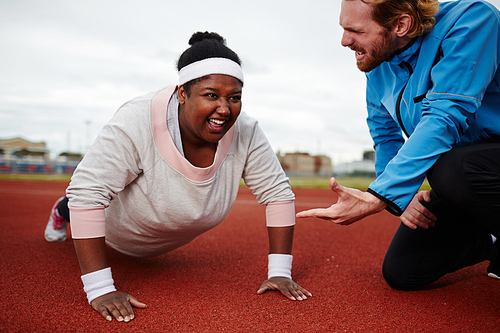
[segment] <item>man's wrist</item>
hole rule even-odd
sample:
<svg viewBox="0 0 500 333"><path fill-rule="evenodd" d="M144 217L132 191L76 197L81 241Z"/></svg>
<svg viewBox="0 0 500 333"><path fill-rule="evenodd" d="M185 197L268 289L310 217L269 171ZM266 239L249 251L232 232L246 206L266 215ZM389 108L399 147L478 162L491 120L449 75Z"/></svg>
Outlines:
<svg viewBox="0 0 500 333"><path fill-rule="evenodd" d="M396 204L382 196L370 188L368 188L367 193L370 193L373 197L377 198L383 203L385 203L385 207L384 207L380 210L385 209L390 213L397 216L400 216L403 212L400 207L399 208Z"/></svg>
<svg viewBox="0 0 500 333"><path fill-rule="evenodd" d="M371 192L366 192L367 201L370 206L374 211L375 212L379 212L387 208L388 204L384 201L379 198L379 197L375 195Z"/></svg>

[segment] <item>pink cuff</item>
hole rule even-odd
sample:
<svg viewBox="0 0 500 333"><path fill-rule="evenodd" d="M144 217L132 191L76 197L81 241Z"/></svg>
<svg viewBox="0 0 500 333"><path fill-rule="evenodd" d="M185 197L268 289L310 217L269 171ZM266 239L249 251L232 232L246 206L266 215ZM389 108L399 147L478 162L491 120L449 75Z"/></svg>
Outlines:
<svg viewBox="0 0 500 333"><path fill-rule="evenodd" d="M78 239L97 238L105 236L105 211L104 207L92 208L82 208L70 207L70 223L72 238L74 239Z"/></svg>
<svg viewBox="0 0 500 333"><path fill-rule="evenodd" d="M295 225L295 210L294 202L293 200L289 201L272 202L266 205L266 219L268 227L284 227L291 226Z"/></svg>

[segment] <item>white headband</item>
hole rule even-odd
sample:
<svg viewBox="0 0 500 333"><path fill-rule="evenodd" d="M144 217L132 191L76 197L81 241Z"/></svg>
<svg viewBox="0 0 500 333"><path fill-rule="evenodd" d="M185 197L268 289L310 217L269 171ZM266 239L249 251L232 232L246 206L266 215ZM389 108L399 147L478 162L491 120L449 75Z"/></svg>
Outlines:
<svg viewBox="0 0 500 333"><path fill-rule="evenodd" d="M233 61L229 59L225 58L208 58L190 64L182 68L179 72L179 87L189 81L208 75L213 74L223 74L227 75L232 76L238 79L243 83L244 81L243 77L243 73L240 65Z"/></svg>

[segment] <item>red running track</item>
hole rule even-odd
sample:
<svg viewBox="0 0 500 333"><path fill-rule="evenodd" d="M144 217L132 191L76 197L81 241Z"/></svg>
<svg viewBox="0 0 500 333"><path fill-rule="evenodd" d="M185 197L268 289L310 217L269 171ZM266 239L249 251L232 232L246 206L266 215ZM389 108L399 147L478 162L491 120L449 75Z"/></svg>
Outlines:
<svg viewBox="0 0 500 333"><path fill-rule="evenodd" d="M399 223L396 218L384 212L347 227L336 226L326 221L311 219L298 220L295 234L293 276L295 281L313 293L313 297L303 301L289 301L277 292L255 293L266 278L268 246L263 207L259 206L248 189L242 188L231 214L222 224L182 248L158 257L144 260L133 259L110 251L109 258L117 288L133 295L147 304L149 308L135 310L136 318L129 323L107 322L87 304L80 280L79 268L71 241L60 243L46 243L43 234L50 208L55 200L64 193L66 183L12 181L0 180L0 224L3 231L0 239L1 299L0 332L324 332L495 332L500 326L500 281L486 277L487 262L448 275L421 291L403 292L393 290L382 280L381 267L385 251ZM327 207L336 199L329 190L296 189L296 209L301 210L313 207Z"/></svg>

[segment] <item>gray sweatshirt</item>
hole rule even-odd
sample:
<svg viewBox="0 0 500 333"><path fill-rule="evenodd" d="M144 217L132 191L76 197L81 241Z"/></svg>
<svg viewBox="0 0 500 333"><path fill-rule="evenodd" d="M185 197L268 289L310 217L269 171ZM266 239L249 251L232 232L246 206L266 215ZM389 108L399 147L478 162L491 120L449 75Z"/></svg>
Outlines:
<svg viewBox="0 0 500 333"><path fill-rule="evenodd" d="M235 201L242 177L261 205L266 205L267 226L290 226L295 224L294 196L285 173L265 136L255 120L242 112L234 125L219 142L213 165L206 168L195 167L186 160L176 147L167 125L167 106L176 87L174 86L136 98L124 104L103 129L75 172L67 189L71 219L72 236L76 239L92 238L105 236L108 244L116 250L131 256L155 256L172 250L188 243L199 235L221 223L228 215Z"/></svg>

